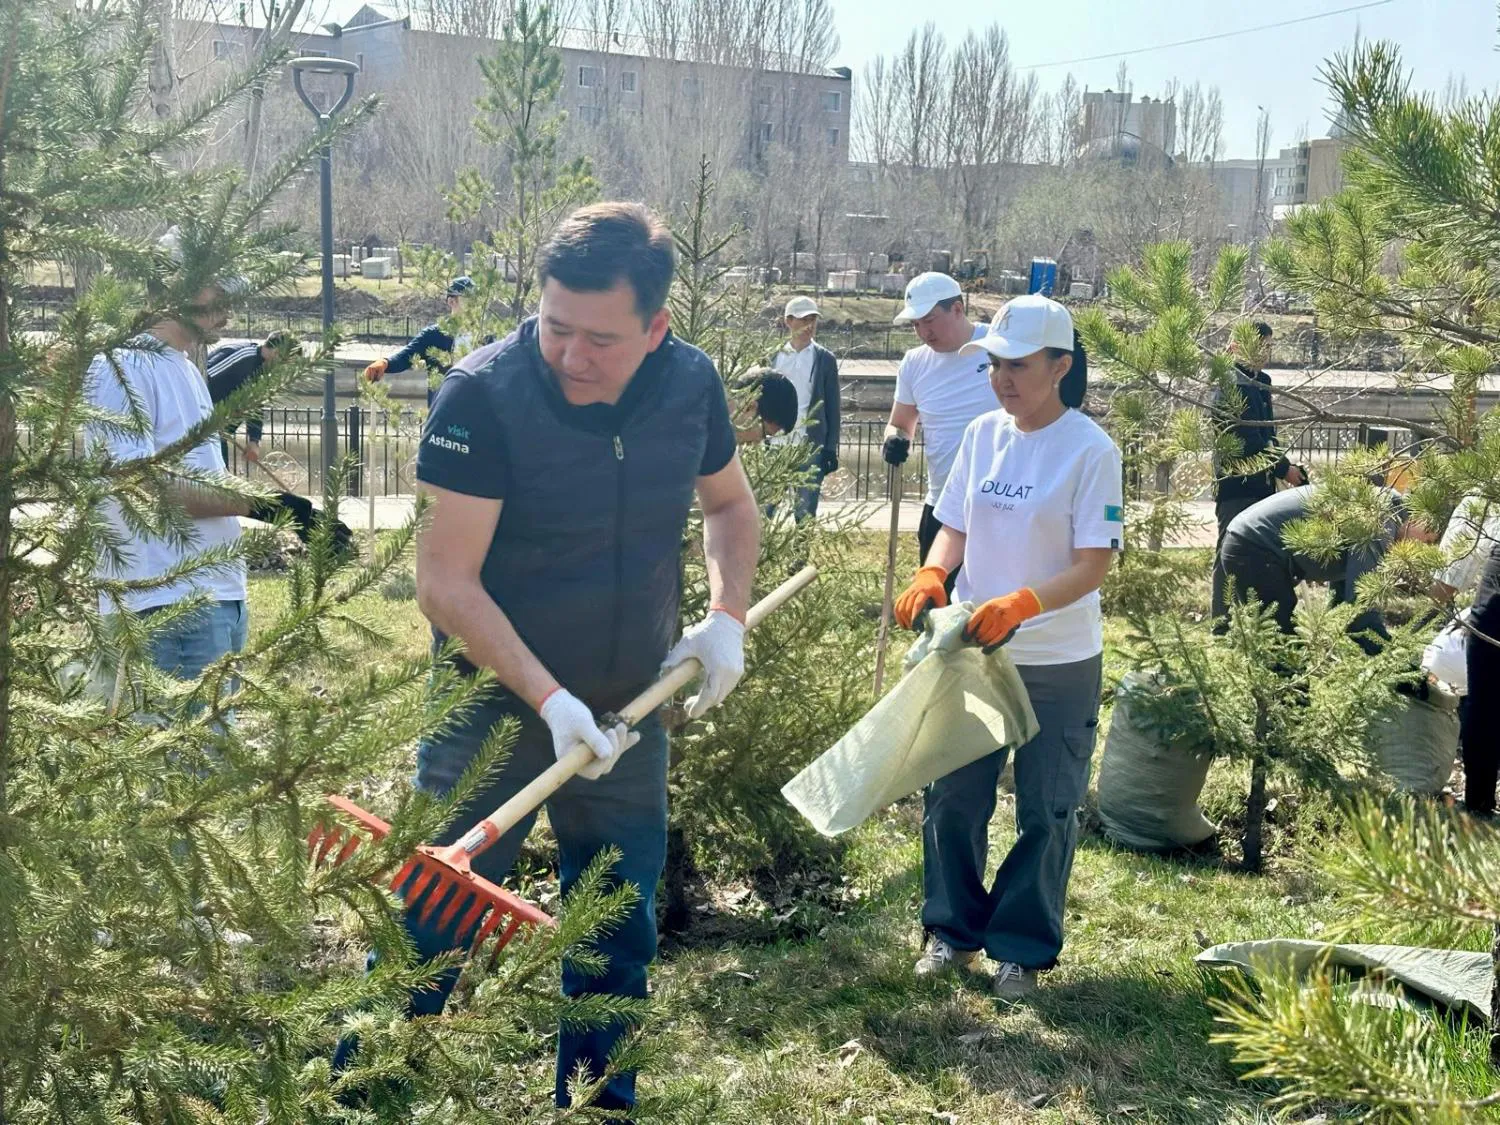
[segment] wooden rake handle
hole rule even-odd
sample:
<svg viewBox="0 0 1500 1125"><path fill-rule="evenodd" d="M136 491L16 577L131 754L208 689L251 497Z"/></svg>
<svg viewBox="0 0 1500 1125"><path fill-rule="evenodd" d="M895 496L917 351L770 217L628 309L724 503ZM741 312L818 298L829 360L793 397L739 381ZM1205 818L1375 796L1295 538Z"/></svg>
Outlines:
<svg viewBox="0 0 1500 1125"><path fill-rule="evenodd" d="M538 807L554 792L596 758L586 742L580 741L566 754L512 797L477 824L454 847L472 859ZM664 675L616 713L629 726L634 727L699 675L702 665L695 659L689 659ZM746 616L745 629L753 629L770 614L792 599L817 578L817 568L807 565L751 608Z"/></svg>
<svg viewBox="0 0 1500 1125"><path fill-rule="evenodd" d="M255 462L265 474L281 491L294 494L296 490L292 488L273 471L261 461ZM248 449L239 439L236 435L227 435L231 444L241 453L245 455L248 463Z"/></svg>

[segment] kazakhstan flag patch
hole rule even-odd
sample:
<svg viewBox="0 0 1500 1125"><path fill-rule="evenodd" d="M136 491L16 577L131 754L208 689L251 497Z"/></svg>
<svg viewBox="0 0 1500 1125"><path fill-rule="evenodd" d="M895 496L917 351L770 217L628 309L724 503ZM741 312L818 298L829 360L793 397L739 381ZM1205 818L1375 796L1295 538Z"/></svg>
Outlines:
<svg viewBox="0 0 1500 1125"><path fill-rule="evenodd" d="M1123 508L1120 506L1110 505L1106 505L1104 511L1104 517L1107 522L1123 522Z"/></svg>

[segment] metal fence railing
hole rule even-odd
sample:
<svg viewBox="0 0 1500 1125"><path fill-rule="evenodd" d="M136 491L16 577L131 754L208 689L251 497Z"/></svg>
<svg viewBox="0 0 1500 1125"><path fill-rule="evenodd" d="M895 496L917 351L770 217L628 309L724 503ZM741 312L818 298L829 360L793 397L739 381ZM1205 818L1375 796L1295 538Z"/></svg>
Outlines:
<svg viewBox="0 0 1500 1125"><path fill-rule="evenodd" d="M1316 326L1301 325L1274 338L1267 367L1301 369L1332 365L1351 370L1392 371L1406 367L1411 359L1392 336L1378 333L1366 335L1356 346L1340 345L1336 349ZM844 359L897 360L918 342L910 326L882 323L827 322L819 327L819 341ZM263 338L278 330L287 330L309 340L321 336L321 317L315 310L235 310L223 333L225 337ZM338 314L336 322L344 338L361 341L392 342L409 340L436 317L431 314L344 313ZM24 305L28 328L44 332L68 304L37 300Z"/></svg>
<svg viewBox="0 0 1500 1125"><path fill-rule="evenodd" d="M378 410L351 406L338 411L339 454L355 453L361 469L347 482L349 495L410 496L416 491L415 464L424 412L418 409ZM269 406L262 411L261 463L294 490L315 495L323 490L321 408ZM885 422L876 418L844 421L840 445L840 470L825 481L824 496L829 500L884 502L889 499L890 472L882 457ZM1397 428L1386 430L1350 424L1319 424L1298 427L1284 434L1290 459L1313 466L1334 464L1351 450L1386 443L1397 452L1412 445L1409 431ZM921 500L927 489L927 461L920 428L900 477L903 500ZM255 475L236 441L227 444L227 467L238 476ZM1153 485L1146 480L1130 482L1132 496L1143 496ZM31 434L22 427L21 446L29 449ZM243 427L235 437L244 441Z"/></svg>

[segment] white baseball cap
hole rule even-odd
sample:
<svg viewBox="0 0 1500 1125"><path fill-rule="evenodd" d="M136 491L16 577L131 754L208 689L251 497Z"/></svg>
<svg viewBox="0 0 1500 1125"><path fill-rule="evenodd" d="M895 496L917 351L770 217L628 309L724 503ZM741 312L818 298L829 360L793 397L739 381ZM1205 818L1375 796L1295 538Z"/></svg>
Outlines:
<svg viewBox="0 0 1500 1125"><path fill-rule="evenodd" d="M917 275L906 285L904 306L892 321L898 323L919 319L929 314L938 302L963 295L959 282L944 273L928 272Z"/></svg>
<svg viewBox="0 0 1500 1125"><path fill-rule="evenodd" d="M1011 299L998 311L984 336L960 347L960 354L974 354L983 351L995 357L1006 359L1020 359L1048 347L1072 351L1076 345L1072 317L1064 306L1040 294L1032 294Z"/></svg>
<svg viewBox="0 0 1500 1125"><path fill-rule="evenodd" d="M820 315L819 307L812 297L805 295L797 295L789 299L785 305L784 318L797 318Z"/></svg>

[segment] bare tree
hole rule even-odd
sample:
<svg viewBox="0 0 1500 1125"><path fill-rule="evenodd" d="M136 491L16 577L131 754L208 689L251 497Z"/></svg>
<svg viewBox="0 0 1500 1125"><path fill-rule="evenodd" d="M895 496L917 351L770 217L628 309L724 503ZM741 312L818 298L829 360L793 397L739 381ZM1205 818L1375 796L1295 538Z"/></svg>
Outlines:
<svg viewBox="0 0 1500 1125"><path fill-rule="evenodd" d="M920 29L914 29L894 60L891 76L895 88L899 114L898 149L906 166L913 169L927 168L937 164L942 142L938 128L939 107L943 93L946 44L935 23L929 21Z"/></svg>
<svg viewBox="0 0 1500 1125"><path fill-rule="evenodd" d="M257 0L263 19L252 41L251 64L256 66L259 61L286 48L308 8L308 0ZM244 162L247 178L253 180L257 175L265 96L265 87L258 83L251 91L246 128Z"/></svg>
<svg viewBox="0 0 1500 1125"><path fill-rule="evenodd" d="M153 115L161 121L173 115L177 82L174 49L174 0L154 0L153 20L155 24L155 34L147 81L147 87Z"/></svg>
<svg viewBox="0 0 1500 1125"><path fill-rule="evenodd" d="M1077 153L1081 143L1082 131L1082 93L1076 80L1070 72L1060 87L1043 99L1039 123L1033 134L1034 142L1033 152L1038 162L1062 165L1071 161Z"/></svg>
<svg viewBox="0 0 1500 1125"><path fill-rule="evenodd" d="M1176 150L1182 160L1190 164L1214 163L1223 155L1223 105L1219 89L1215 85L1205 89L1196 81L1184 88L1173 82L1169 88L1167 97L1176 107L1177 127Z"/></svg>
<svg viewBox="0 0 1500 1125"><path fill-rule="evenodd" d="M852 143L857 159L875 165L878 173L882 174L897 162L899 154L898 127L899 108L897 91L891 66L885 56L881 55L867 62L862 70L860 86L854 99L853 114L854 132Z"/></svg>

